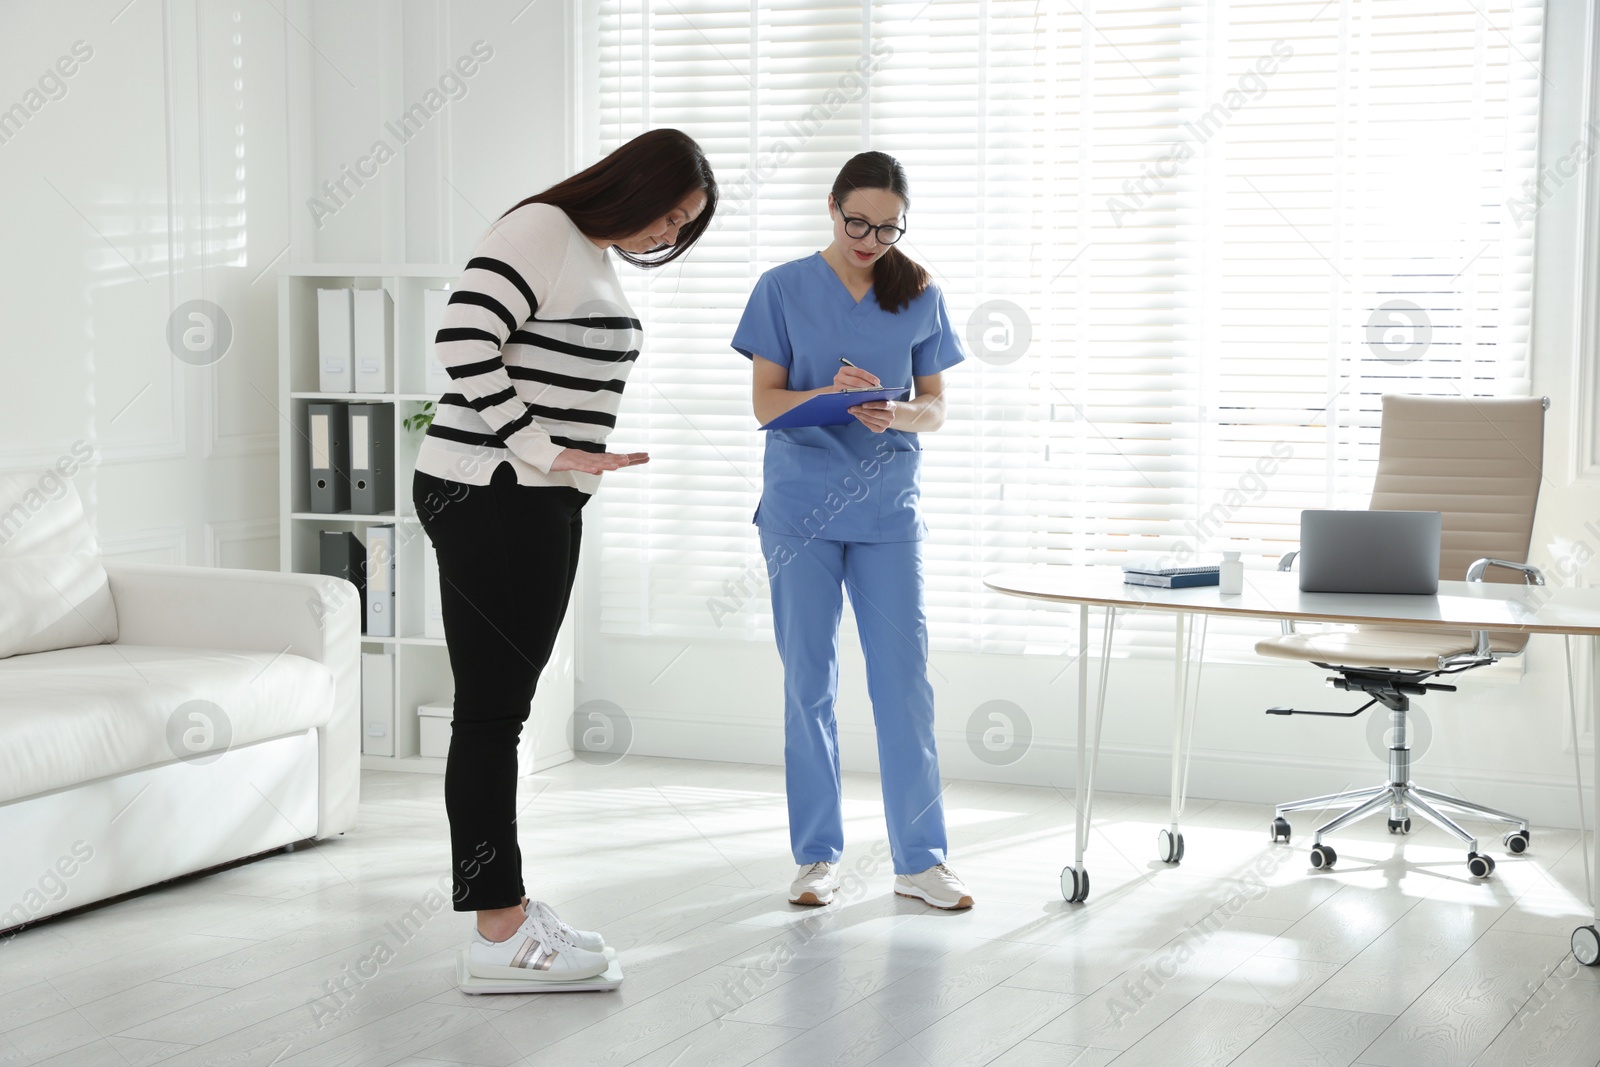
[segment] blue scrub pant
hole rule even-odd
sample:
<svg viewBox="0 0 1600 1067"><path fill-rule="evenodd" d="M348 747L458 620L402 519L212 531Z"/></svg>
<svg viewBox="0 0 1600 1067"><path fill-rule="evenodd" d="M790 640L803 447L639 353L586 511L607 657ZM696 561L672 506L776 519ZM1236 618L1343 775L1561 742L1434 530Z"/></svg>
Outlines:
<svg viewBox="0 0 1600 1067"><path fill-rule="evenodd" d="M842 796L835 707L838 685L838 641L843 587L848 589L863 650L876 730L883 794L894 870L899 875L919 872L947 860L947 843L934 732L934 700L927 674L928 637L923 605L922 542L841 542L776 534L762 528L760 538L768 569L777 646L784 666L786 783L792 852L797 864L841 860L843 841Z"/></svg>

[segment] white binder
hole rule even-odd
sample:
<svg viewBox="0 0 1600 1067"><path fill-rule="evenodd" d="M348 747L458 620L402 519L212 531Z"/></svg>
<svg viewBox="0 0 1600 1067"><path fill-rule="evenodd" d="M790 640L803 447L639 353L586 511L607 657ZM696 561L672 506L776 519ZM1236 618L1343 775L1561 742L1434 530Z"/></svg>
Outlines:
<svg viewBox="0 0 1600 1067"><path fill-rule="evenodd" d="M353 390L352 350L353 346L352 289L318 289L317 293L318 313L318 339L319 391L329 393L347 393Z"/></svg>
<svg viewBox="0 0 1600 1067"><path fill-rule="evenodd" d="M389 368L392 361L392 300L385 289L358 289L353 291L353 341L354 393L383 393L388 391Z"/></svg>
<svg viewBox="0 0 1600 1067"><path fill-rule="evenodd" d="M452 291L447 289L426 289L423 294L424 326L424 344L427 357L426 362L425 391L441 395L453 390L452 380L436 354L435 339Z"/></svg>
<svg viewBox="0 0 1600 1067"><path fill-rule="evenodd" d="M444 639L445 635L442 614L440 575L436 553L432 542L424 535L420 540L424 547L424 612L423 637Z"/></svg>
<svg viewBox="0 0 1600 1067"><path fill-rule="evenodd" d="M366 573L366 636L396 637L394 606L395 572L395 527L391 525L368 525L366 529L367 566Z"/></svg>
<svg viewBox="0 0 1600 1067"><path fill-rule="evenodd" d="M394 688L393 655L389 653L364 653L361 657L362 728L361 752L365 755L394 756Z"/></svg>

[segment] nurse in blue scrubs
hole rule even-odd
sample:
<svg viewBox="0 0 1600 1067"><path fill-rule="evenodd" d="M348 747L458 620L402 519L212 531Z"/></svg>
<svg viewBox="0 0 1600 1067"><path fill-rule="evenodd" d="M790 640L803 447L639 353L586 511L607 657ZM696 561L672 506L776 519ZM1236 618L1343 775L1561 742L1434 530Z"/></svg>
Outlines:
<svg viewBox="0 0 1600 1067"><path fill-rule="evenodd" d="M844 164L826 201L834 232L827 249L766 271L756 283L731 345L752 361L754 413L763 425L814 395L847 387L903 387L908 398L856 405L850 424L773 430L766 433L763 491L755 517L770 580L776 640L784 668L786 781L792 852L799 868L788 898L795 904L827 905L838 890L843 843L842 795L835 712L838 683L838 635L844 593L848 593L862 645L875 722L896 892L947 910L972 907L972 895L946 863L948 851L934 732L934 700L927 674L928 639L924 601L919 433L940 429L946 414L943 373L967 355L941 293L926 271L895 246L907 228L908 186L902 165L882 152L864 152Z"/></svg>

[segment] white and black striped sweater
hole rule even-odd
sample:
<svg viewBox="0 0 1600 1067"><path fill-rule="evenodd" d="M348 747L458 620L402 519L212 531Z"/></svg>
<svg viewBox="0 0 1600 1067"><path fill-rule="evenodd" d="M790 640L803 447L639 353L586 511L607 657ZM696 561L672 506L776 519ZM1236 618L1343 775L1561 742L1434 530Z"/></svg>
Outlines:
<svg viewBox="0 0 1600 1067"><path fill-rule="evenodd" d="M470 484L487 484L501 461L510 460L522 485L569 485L591 494L598 488L600 476L573 471L549 472L552 461L565 447L600 453L615 422L626 380L639 353L643 332L623 293L607 253L585 237L559 207L530 203L497 220L475 249L447 305L433 346L456 388L439 399L434 418L419 451L415 468L438 477Z"/></svg>

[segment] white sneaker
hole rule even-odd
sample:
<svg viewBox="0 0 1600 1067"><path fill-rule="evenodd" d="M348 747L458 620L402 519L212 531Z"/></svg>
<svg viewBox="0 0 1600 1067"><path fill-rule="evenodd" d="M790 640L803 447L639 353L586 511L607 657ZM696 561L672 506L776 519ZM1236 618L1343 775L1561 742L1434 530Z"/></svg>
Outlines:
<svg viewBox="0 0 1600 1067"><path fill-rule="evenodd" d="M908 875L897 875L894 882L894 892L898 895L920 899L935 907L947 910L969 909L975 903L967 888L949 867L941 863L922 871Z"/></svg>
<svg viewBox="0 0 1600 1067"><path fill-rule="evenodd" d="M578 930L563 922L549 905L541 901L531 901L526 908L528 913L538 912L545 921L559 931L574 946L590 951L604 954L607 945L599 932Z"/></svg>
<svg viewBox="0 0 1600 1067"><path fill-rule="evenodd" d="M526 918L513 935L504 941L492 942L475 929L468 956L468 972L475 977L533 981L558 982L592 978L604 972L611 963L606 954L579 946L562 931L564 926L551 912L547 906L537 907L530 904Z"/></svg>
<svg viewBox="0 0 1600 1067"><path fill-rule="evenodd" d="M838 863L819 861L801 867L791 886L789 898L791 904L818 906L829 904L839 887L836 872Z"/></svg>

